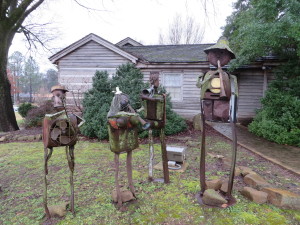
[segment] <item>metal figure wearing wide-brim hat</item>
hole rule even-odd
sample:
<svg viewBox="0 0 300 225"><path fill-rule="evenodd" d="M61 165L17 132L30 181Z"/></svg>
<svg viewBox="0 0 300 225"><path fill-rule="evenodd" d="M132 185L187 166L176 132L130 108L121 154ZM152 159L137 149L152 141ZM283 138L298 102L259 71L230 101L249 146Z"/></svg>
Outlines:
<svg viewBox="0 0 300 225"><path fill-rule="evenodd" d="M66 155L70 172L70 190L71 194L70 199L70 210L75 217L74 198L74 186L73 177L75 165L74 147L77 141L79 131L79 127L84 124L84 120L77 115L70 113L66 112L65 99L65 95L68 90L64 86L60 85L56 85L51 88L52 98L54 109L57 113L50 114L46 114L43 123L43 132L44 154L44 197L43 199L46 216L48 218L55 215L55 209L59 206L48 207L48 199L47 195L48 183L47 179L48 175L48 163L51 157L53 152L53 148L58 147L65 146Z"/></svg>
<svg viewBox="0 0 300 225"><path fill-rule="evenodd" d="M224 193L219 192L220 198L224 197L225 206L223 203L222 207L230 206L236 202L231 194L232 190L236 159L237 142L235 125L236 121L238 86L236 77L222 70L222 66L224 66L230 62L230 60L235 58L235 55L229 47L227 38L221 37L216 44L204 50L208 57L209 63L217 67L217 70L211 70L206 73L199 76L197 86L201 89L200 93L202 128L202 134L200 162L200 182L201 190L198 196L198 201L204 204L210 205L212 204L205 199L207 188L205 174L205 121L230 123L232 128L232 156L228 187L228 191ZM215 204L216 207L221 207L221 205Z"/></svg>
<svg viewBox="0 0 300 225"><path fill-rule="evenodd" d="M218 60L220 61L220 65L223 66L229 63L231 59L235 59L236 58L234 52L230 49L228 39L225 37L220 37L216 44L204 50L205 53L207 54L208 60L211 64L217 67L218 67Z"/></svg>

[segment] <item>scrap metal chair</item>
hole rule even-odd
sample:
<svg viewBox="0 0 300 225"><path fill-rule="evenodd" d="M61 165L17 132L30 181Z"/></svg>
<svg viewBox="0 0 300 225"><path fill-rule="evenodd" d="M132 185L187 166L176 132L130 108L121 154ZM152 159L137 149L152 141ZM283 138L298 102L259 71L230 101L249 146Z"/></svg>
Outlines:
<svg viewBox="0 0 300 225"><path fill-rule="evenodd" d="M232 156L230 172L228 186L228 190L225 197L228 199L229 205L234 203L235 201L231 194L232 190L236 159L237 142L235 125L236 123L237 101L238 91L237 81L236 77L222 70L222 66L228 64L230 60L236 57L228 45L228 41L225 37L221 37L215 45L203 51L208 55L208 60L212 65L217 67L217 70L211 70L206 73L199 76L197 86L201 89L200 93L202 128L201 146L200 165L200 183L201 187L200 196L201 197L206 189L205 176L205 157L206 153L205 146L205 135L206 137L205 121L209 121L227 123L231 123L232 133Z"/></svg>
<svg viewBox="0 0 300 225"><path fill-rule="evenodd" d="M132 193L134 197L136 197L132 177L132 151L139 147L138 138L138 125L141 124L144 130L148 129L151 126L139 117L139 116L130 105L129 97L125 94L120 91L118 87L116 89L115 95L112 101L110 109L107 116L108 120L108 130L109 136L110 150L115 154L115 158L114 158L116 170L115 177L115 183L117 195L117 203L118 207L122 206L122 202L119 181L119 154L127 152L127 159L126 163L127 171L127 175L129 188Z"/></svg>
<svg viewBox="0 0 300 225"><path fill-rule="evenodd" d="M70 189L71 193L70 202L70 209L73 215L75 215L74 204L74 188L73 177L75 162L74 151L74 147L77 141L77 135L79 130L78 128L85 122L80 117L74 114L67 114L65 106L65 97L67 90L64 86L58 85L52 87L51 90L53 97L52 96L53 103L56 113L50 114L46 114L43 123L43 132L44 154L44 205L45 211L47 218L51 217L47 203L47 190L48 184L47 180L48 170L48 162L52 155L54 147L66 146L66 153L68 164L70 171Z"/></svg>

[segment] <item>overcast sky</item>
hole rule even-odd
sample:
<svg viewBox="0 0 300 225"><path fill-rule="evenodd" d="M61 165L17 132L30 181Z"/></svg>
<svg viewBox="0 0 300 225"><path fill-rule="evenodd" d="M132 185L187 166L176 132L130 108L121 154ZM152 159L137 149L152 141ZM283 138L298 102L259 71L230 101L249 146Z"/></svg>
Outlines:
<svg viewBox="0 0 300 225"><path fill-rule="evenodd" d="M203 1L199 0L77 0L86 6L93 8L99 9L99 11L91 11L79 6L74 0L48 0L33 15L32 20L42 23L51 21L51 32L59 34L59 38L51 44L51 48L55 49L52 53L48 52L39 51L39 54L34 54L27 51L21 36L17 35L10 50L10 53L18 50L28 57L31 54L38 62L43 72L52 66L47 58L57 51L69 45L90 33L94 33L111 42L116 43L129 36L145 45L158 44L159 32L165 32L176 14L181 14L183 18L187 15L191 16L202 25L205 30L204 38L202 43L215 43L222 33L221 27L225 25L226 17L232 13L232 4L236 0L207 0L206 13L204 10Z"/></svg>

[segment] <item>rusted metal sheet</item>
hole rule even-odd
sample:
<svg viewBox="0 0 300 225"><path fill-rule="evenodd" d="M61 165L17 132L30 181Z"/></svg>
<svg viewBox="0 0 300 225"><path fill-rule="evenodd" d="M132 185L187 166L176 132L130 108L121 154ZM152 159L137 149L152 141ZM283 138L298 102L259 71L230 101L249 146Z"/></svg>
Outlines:
<svg viewBox="0 0 300 225"><path fill-rule="evenodd" d="M205 124L205 120L219 122L231 123L233 139L232 148L232 162L230 170L228 186L228 190L226 194L226 199L228 202L228 206L233 204L236 202L234 198L231 194L232 192L234 173L236 161L237 144L235 122L236 124L237 98L238 92L236 78L222 70L222 66L226 65L235 56L231 49L229 48L227 39L223 37L219 39L217 44L205 50L208 56L208 59L211 64L218 67L216 71L208 71L204 76L202 73L198 80L197 87L201 88L200 101L201 109L200 107L203 127L202 131L201 140L200 167L200 183L201 189L199 197L200 201L202 196L206 189L205 175L206 171L205 166L205 158L206 154L205 143L206 133Z"/></svg>

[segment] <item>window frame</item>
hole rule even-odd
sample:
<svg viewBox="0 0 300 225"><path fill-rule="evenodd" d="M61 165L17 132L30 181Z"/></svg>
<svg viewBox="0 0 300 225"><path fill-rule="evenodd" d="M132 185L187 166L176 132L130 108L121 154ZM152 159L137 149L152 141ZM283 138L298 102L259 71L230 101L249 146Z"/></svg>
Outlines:
<svg viewBox="0 0 300 225"><path fill-rule="evenodd" d="M171 97L171 101L174 102L182 102L183 100L183 72L163 72L162 82L163 86L167 89L167 87L171 87L169 88L176 87L174 88L179 87L180 89L180 98L175 98L177 99L172 98L172 95ZM166 80L166 76L178 76L180 77L180 81L181 85L179 86L167 86L166 83L165 78Z"/></svg>

